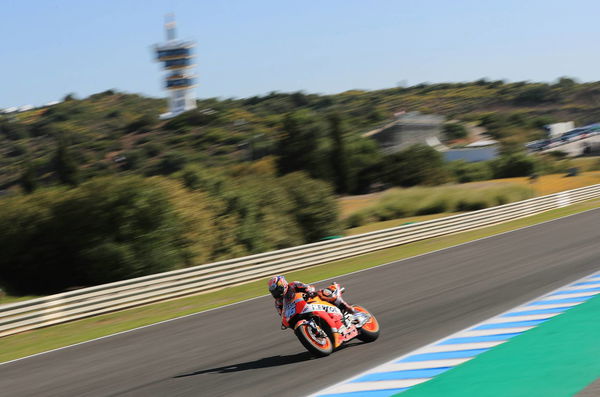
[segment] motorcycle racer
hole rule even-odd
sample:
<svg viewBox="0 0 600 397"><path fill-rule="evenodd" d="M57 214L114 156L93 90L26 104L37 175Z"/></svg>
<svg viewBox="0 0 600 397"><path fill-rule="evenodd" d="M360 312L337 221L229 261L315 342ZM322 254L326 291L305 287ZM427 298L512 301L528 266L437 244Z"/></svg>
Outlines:
<svg viewBox="0 0 600 397"><path fill-rule="evenodd" d="M322 299L335 305L343 312L353 315L353 323L357 324L361 326L370 318L363 313L357 311L342 298L342 290L338 283L333 283L329 286L317 292L314 286L297 281L288 283L284 276L278 275L271 278L268 283L269 290L275 300L275 307L280 316L283 308L283 302L285 298L292 299L297 292L305 292L309 297L317 295Z"/></svg>

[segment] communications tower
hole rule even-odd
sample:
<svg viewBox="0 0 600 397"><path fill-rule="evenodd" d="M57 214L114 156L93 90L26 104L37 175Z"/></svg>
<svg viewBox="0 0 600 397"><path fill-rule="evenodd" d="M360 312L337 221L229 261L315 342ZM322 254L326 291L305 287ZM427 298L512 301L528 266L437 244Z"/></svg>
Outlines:
<svg viewBox="0 0 600 397"><path fill-rule="evenodd" d="M168 91L169 95L169 111L160 116L161 120L174 117L186 111L196 108L196 104L194 76L191 69L196 66L192 63L193 55L193 49L196 44L192 41L176 40L175 22L173 14L166 16L165 28L167 41L163 43L155 45L156 60L163 63L163 69L168 72L165 77L165 87Z"/></svg>

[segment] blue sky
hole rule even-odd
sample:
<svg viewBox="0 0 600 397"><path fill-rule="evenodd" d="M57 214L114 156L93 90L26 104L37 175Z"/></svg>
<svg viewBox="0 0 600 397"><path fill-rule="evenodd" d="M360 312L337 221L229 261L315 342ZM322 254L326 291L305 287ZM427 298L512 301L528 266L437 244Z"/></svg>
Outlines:
<svg viewBox="0 0 600 397"><path fill-rule="evenodd" d="M218 1L195 0L2 0L0 32L3 54L0 69L0 107L45 103L73 92L82 97L111 88L162 97L159 65L152 60L151 45L164 39L163 20L166 13L175 12L180 37L197 41L198 97L245 97L275 91L297 91L332 93L353 89L376 89L396 86L400 82L411 85L425 82L466 81L486 77L491 79L552 81L561 76L572 76L584 81L600 80L600 53L597 48L600 37L600 2L589 0L519 0L476 1L466 0L227 0Z"/></svg>

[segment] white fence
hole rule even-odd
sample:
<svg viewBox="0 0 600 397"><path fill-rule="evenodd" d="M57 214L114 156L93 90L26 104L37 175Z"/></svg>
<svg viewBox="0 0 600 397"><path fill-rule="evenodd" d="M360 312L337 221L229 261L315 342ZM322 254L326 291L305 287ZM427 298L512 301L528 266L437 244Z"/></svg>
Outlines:
<svg viewBox="0 0 600 397"><path fill-rule="evenodd" d="M475 229L523 217L587 200L600 197L600 184L453 216L322 242L239 258L117 282L0 306L0 337L20 332L150 303L203 292L262 278L275 274L308 267L429 238Z"/></svg>

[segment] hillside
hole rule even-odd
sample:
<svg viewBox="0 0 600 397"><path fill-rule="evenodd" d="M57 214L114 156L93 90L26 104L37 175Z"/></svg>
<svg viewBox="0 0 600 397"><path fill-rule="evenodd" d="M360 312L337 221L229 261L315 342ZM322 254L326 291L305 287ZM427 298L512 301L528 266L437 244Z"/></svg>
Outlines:
<svg viewBox="0 0 600 397"><path fill-rule="evenodd" d="M59 143L68 148L84 179L94 176L118 173L135 173L145 175L169 174L181 170L187 163L207 167L232 164L276 153L283 115L301 109L317 118L333 112L340 114L344 122L346 134L359 141L358 134L385 124L399 110L442 114L449 118L482 125L495 137L507 145L515 145L539 137L542 125L553 121L574 120L578 125L600 121L600 82L578 83L565 77L553 84L519 82L507 84L501 81L482 80L466 83L422 84L410 87L370 91L353 90L334 95L307 94L299 92L289 94L277 93L242 99L207 99L198 101L198 109L166 122L157 120L155 116L164 111L166 101L108 90L80 100L72 98L56 105L21 113L0 115L0 189L14 188L25 169L30 168L42 184L55 184L56 178L53 156Z"/></svg>

